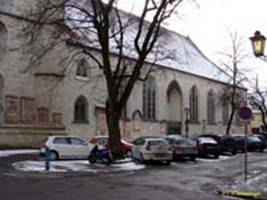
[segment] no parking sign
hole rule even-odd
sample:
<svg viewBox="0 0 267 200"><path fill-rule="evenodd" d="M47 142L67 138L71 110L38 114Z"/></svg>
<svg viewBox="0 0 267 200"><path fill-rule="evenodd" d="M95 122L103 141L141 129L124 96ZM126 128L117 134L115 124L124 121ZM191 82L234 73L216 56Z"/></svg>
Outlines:
<svg viewBox="0 0 267 200"><path fill-rule="evenodd" d="M242 120L247 120L251 119L252 115L252 110L248 107L244 106L240 108L238 113L239 113L240 118L244 119Z"/></svg>

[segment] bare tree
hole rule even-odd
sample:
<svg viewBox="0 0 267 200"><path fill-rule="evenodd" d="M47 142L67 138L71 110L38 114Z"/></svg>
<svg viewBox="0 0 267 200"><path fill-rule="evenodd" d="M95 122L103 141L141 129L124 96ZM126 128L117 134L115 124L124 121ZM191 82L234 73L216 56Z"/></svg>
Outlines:
<svg viewBox="0 0 267 200"><path fill-rule="evenodd" d="M244 59L248 56L244 53L242 44L244 43L242 37L240 37L236 32L234 33L230 33L231 45L230 51L221 53L225 58L222 63L225 68L225 69L231 77L230 85L226 87L224 91L222 96L220 97L223 102L228 102L230 105L230 116L227 121L226 131L225 134L229 136L234 117L236 112L243 100L242 98L242 94L240 92L240 87L242 86L242 82L246 80L247 79L243 72L239 69L239 67L244 61Z"/></svg>
<svg viewBox="0 0 267 200"><path fill-rule="evenodd" d="M153 69L152 65L145 65L146 61L148 57L155 61L161 54L159 52L160 46L158 40L162 33L161 26L175 11L178 6L184 1L182 0L144 0L144 4L139 18L118 10L118 0L88 0L84 1L66 0L42 0L32 2L33 8L29 10L27 15L17 15L0 10L0 14L21 20L26 24L22 34L26 36L28 45L31 45L32 62L36 62L49 51L62 42L66 42L79 49L94 61L104 76L107 90L106 111L107 124L113 155L117 156L121 156L121 150L119 122L122 110L123 110L136 82L145 79ZM124 62L127 57L133 58L131 62ZM43 43L39 42L45 38ZM149 23L145 20L149 19ZM36 50L35 48L43 50Z"/></svg>
<svg viewBox="0 0 267 200"><path fill-rule="evenodd" d="M257 77L256 82L254 92L249 94L248 99L251 106L255 109L260 111L261 115L261 120L263 125L262 127L263 131L266 131L267 129L267 119L266 121L267 112L266 99L265 101L266 95L266 91L263 91L259 89L258 83L258 79Z"/></svg>

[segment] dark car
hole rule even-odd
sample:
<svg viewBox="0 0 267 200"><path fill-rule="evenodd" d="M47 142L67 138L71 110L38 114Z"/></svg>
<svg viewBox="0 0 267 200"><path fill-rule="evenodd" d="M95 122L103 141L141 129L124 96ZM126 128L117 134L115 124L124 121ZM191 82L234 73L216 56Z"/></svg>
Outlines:
<svg viewBox="0 0 267 200"><path fill-rule="evenodd" d="M199 137L203 137L212 138L220 144L221 140L221 137L218 135L210 133L206 133L208 134L202 134L197 136Z"/></svg>
<svg viewBox="0 0 267 200"><path fill-rule="evenodd" d="M196 143L194 140L187 138L179 137L167 136L166 138L171 146L173 153L173 158L174 160L184 158L190 158L190 160L195 161L195 159L198 154Z"/></svg>
<svg viewBox="0 0 267 200"><path fill-rule="evenodd" d="M252 135L248 135L250 136L247 136L247 151L253 152L254 151L258 151L263 152L265 148L265 144L257 137ZM237 145L237 150L243 152L245 152L245 146L246 136L242 135L243 136L236 136L234 137L236 141Z"/></svg>
<svg viewBox="0 0 267 200"><path fill-rule="evenodd" d="M262 135L267 141L267 133L265 132L258 132L260 133L256 133L256 135Z"/></svg>
<svg viewBox="0 0 267 200"><path fill-rule="evenodd" d="M214 139L210 137L198 137L196 140L197 147L198 153L199 156L204 157L209 155L213 155L215 158L219 158L219 156L221 153L221 147L219 143Z"/></svg>
<svg viewBox="0 0 267 200"><path fill-rule="evenodd" d="M254 134L251 136L254 136L258 138L265 144L265 149L267 146L267 139L264 135L260 134Z"/></svg>
<svg viewBox="0 0 267 200"><path fill-rule="evenodd" d="M231 136L225 136L221 137L220 143L221 147L221 152L224 153L230 153L234 155L236 154L238 149L237 144L237 142L235 138Z"/></svg>

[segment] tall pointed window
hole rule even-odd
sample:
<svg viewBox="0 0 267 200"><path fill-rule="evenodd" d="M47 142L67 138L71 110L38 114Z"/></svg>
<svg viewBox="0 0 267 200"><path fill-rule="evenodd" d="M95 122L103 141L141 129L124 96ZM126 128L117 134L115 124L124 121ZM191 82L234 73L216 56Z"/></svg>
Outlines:
<svg viewBox="0 0 267 200"><path fill-rule="evenodd" d="M215 115L216 111L215 100L215 96L213 90L211 90L208 92L207 101L207 123L210 125L214 125L215 123Z"/></svg>
<svg viewBox="0 0 267 200"><path fill-rule="evenodd" d="M189 99L190 103L190 122L193 123L198 123L198 90L196 86L193 86L190 91Z"/></svg>
<svg viewBox="0 0 267 200"><path fill-rule="evenodd" d="M156 83L155 78L154 78L150 76L144 83L143 86L143 115L144 119L151 120L155 120L156 118Z"/></svg>
<svg viewBox="0 0 267 200"><path fill-rule="evenodd" d="M75 103L74 108L74 122L79 123L88 123L88 104L87 99L83 96L79 96L81 97L78 97Z"/></svg>
<svg viewBox="0 0 267 200"><path fill-rule="evenodd" d="M2 60L4 55L6 51L6 46L7 36L7 32L5 27L4 24L1 23L1 20L0 22L0 61Z"/></svg>
<svg viewBox="0 0 267 200"><path fill-rule="evenodd" d="M89 67L85 59L82 59L79 63L76 70L76 78L84 80L89 80Z"/></svg>
<svg viewBox="0 0 267 200"><path fill-rule="evenodd" d="M222 107L222 119L223 125L226 125L228 123L229 117L229 104L227 100L223 100Z"/></svg>

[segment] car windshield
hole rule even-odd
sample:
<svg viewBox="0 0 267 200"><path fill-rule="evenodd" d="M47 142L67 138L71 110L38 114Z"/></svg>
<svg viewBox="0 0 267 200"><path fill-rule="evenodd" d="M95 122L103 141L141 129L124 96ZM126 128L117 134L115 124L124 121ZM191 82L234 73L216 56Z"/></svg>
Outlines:
<svg viewBox="0 0 267 200"><path fill-rule="evenodd" d="M176 144L185 145L195 145L195 141L188 139L180 139L182 140L178 140Z"/></svg>
<svg viewBox="0 0 267 200"><path fill-rule="evenodd" d="M254 136L250 136L249 135L248 140L255 142L261 142L261 141L258 137Z"/></svg>
<svg viewBox="0 0 267 200"><path fill-rule="evenodd" d="M167 141L170 142L168 143L172 145L176 144L176 140L173 138L167 138Z"/></svg>

